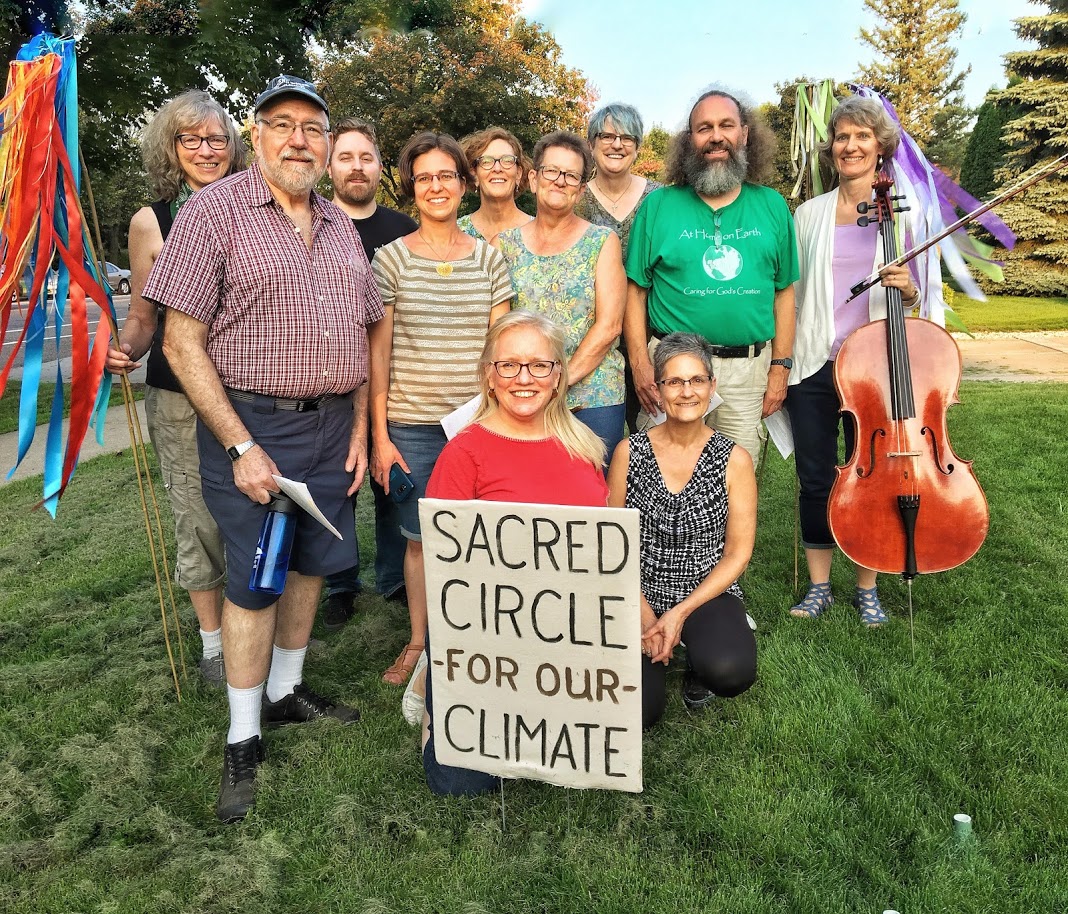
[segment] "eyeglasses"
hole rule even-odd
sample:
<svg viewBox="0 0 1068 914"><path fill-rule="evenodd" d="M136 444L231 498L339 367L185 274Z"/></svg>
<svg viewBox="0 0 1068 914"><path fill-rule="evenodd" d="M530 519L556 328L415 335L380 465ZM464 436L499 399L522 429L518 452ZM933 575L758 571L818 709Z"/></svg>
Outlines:
<svg viewBox="0 0 1068 914"><path fill-rule="evenodd" d="M325 138L328 128L319 122L307 122L299 123L283 118L277 119L257 119L257 123L264 125L280 139L289 139L299 127L306 140L318 142Z"/></svg>
<svg viewBox="0 0 1068 914"><path fill-rule="evenodd" d="M203 136L191 134L176 134L175 138L186 150L198 150L203 143L207 143L210 149L217 150L222 150L227 148L230 142L230 137L226 135L213 135Z"/></svg>
<svg viewBox="0 0 1068 914"><path fill-rule="evenodd" d="M672 390L680 390L687 385L696 390L700 390L708 387L713 379L707 375L699 375L686 379L675 377L665 379L657 382L659 386L668 388Z"/></svg>
<svg viewBox="0 0 1068 914"><path fill-rule="evenodd" d="M565 171L555 166L541 166L538 170L546 180L552 183L556 183L562 174L564 176L565 184L569 186L576 187L583 183L583 176L577 173Z"/></svg>
<svg viewBox="0 0 1068 914"><path fill-rule="evenodd" d="M455 183L460 180L461 176L457 171L445 170L435 173L422 173L414 175L412 179L415 185L421 187L429 187L436 179L440 185L446 185Z"/></svg>
<svg viewBox="0 0 1068 914"><path fill-rule="evenodd" d="M477 166L485 170L491 170L495 164L499 163L503 169L509 169L516 165L518 157L514 155L507 155L496 157L488 155L479 156L475 161Z"/></svg>
<svg viewBox="0 0 1068 914"><path fill-rule="evenodd" d="M510 379L517 377L523 368L526 368L531 377L540 379L550 376L559 362L542 360L526 363L504 360L492 362L496 372L501 378Z"/></svg>
<svg viewBox="0 0 1068 914"><path fill-rule="evenodd" d="M637 147L640 138L633 135L612 133L601 132L596 134L596 138L603 144L607 146L612 146L618 140L622 146L630 148Z"/></svg>

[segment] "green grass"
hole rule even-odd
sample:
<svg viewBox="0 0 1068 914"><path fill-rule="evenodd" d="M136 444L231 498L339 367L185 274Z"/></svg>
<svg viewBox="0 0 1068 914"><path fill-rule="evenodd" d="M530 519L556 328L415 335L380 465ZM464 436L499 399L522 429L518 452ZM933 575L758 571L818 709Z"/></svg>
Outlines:
<svg viewBox="0 0 1068 914"><path fill-rule="evenodd" d="M3 396L0 400L0 434L18 430L19 402L22 380L16 379L9 382ZM39 386L37 409L37 424L47 423L51 412L52 400L55 394L55 383L42 381ZM122 394L120 385L116 382L112 388L109 400L109 406L122 404ZM65 383L64 388L64 418L69 417L70 409L70 383ZM133 386L134 400L141 400L144 396L144 384L137 384Z"/></svg>
<svg viewBox="0 0 1068 914"><path fill-rule="evenodd" d="M745 583L750 611L759 620L760 680L748 694L693 717L683 710L675 670L666 720L644 741L644 794L570 791L532 782L509 783L501 797L452 800L431 797L423 782L416 734L399 717L399 692L378 680L407 637L405 613L371 596L356 619L306 664L309 682L363 709L356 727L318 726L270 733L256 809L244 824L224 828L213 817L226 721L225 696L189 681L181 705L174 701L131 470L124 457L94 459L79 469L54 521L28 510L38 499L39 480L16 482L0 492L0 909L6 912L450 912L703 912L815 914L1062 911L1068 859L1068 740L1068 573L1065 569L1068 390L1064 385L969 383L950 419L955 449L974 462L991 507L991 533L979 555L961 568L914 582L916 655L911 651L904 584L886 577L880 590L892 624L865 632L847 603L849 575L835 567L840 604L814 624L789 619L784 611L793 601L793 466L770 458L762 485L758 547ZM961 810L974 816L976 843L962 850L950 840L952 815ZM369 550L371 537L366 493L361 493L361 540ZM186 655L195 656L197 637L186 606Z"/></svg>
<svg viewBox="0 0 1068 914"><path fill-rule="evenodd" d="M1068 298L1038 298L991 295L986 302L973 300L958 292L953 299L952 306L970 332L1027 332L1068 330Z"/></svg>

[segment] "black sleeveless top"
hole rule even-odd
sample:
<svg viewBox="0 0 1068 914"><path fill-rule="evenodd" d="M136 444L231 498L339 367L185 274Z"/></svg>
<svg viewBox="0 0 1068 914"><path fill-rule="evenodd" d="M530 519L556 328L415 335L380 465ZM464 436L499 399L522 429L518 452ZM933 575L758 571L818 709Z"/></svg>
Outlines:
<svg viewBox="0 0 1068 914"><path fill-rule="evenodd" d="M163 352L162 346L164 327L165 308L158 308L157 325L150 350L146 371L146 383L154 387L181 393L182 389ZM166 241L173 224L170 203L166 201L157 201L150 206L157 219L163 240Z"/></svg>

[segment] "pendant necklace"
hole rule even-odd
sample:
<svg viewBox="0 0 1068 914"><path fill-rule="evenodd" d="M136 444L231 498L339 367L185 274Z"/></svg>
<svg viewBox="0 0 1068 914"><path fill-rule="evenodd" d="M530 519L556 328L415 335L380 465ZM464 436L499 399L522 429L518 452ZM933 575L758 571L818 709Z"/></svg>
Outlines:
<svg viewBox="0 0 1068 914"><path fill-rule="evenodd" d="M449 277L453 272L453 265L449 259L459 239L459 231L454 237L444 257L440 256L437 250L426 238L421 231L418 233L420 238L426 246L439 260L435 268L438 275L442 277Z"/></svg>
<svg viewBox="0 0 1068 914"><path fill-rule="evenodd" d="M622 193L614 199L606 193L605 189L600 184L600 182L597 183L597 190L608 201L613 212L621 200L631 189L632 181L628 181L628 184Z"/></svg>

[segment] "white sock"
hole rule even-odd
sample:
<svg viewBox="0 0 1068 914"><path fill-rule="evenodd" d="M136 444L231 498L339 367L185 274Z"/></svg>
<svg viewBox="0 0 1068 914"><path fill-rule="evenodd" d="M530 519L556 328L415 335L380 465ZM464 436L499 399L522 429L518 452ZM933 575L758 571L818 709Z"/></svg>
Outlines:
<svg viewBox="0 0 1068 914"><path fill-rule="evenodd" d="M214 631L206 631L200 628L200 635L202 639L203 651L204 658L209 659L223 655L222 642L221 627Z"/></svg>
<svg viewBox="0 0 1068 914"><path fill-rule="evenodd" d="M227 738L229 744L241 742L253 736L261 736L261 707L264 684L245 689L240 689L227 685L227 689L230 713L230 726Z"/></svg>
<svg viewBox="0 0 1068 914"><path fill-rule="evenodd" d="M293 692L295 686L302 682L302 672L307 646L295 650L283 649L275 645L273 649L271 666L266 688L266 692L268 701L274 702Z"/></svg>

